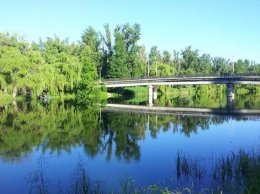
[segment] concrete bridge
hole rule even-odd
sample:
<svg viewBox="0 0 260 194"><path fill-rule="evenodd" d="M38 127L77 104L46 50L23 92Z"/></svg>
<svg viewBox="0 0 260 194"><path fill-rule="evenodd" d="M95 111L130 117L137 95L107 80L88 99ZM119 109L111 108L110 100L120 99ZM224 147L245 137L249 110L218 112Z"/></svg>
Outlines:
<svg viewBox="0 0 260 194"><path fill-rule="evenodd" d="M133 113L150 114L167 115L186 116L203 117L220 116L228 118L243 118L253 120L260 120L260 110L258 109L237 109L239 110L231 109L222 109L200 108L196 108L174 107L154 107L135 105L113 104L107 104L106 107L102 108L101 112L128 112Z"/></svg>
<svg viewBox="0 0 260 194"><path fill-rule="evenodd" d="M233 90L234 84L259 84L260 86L260 76L251 76L253 75L247 76L239 76L235 75L231 76L182 76L160 77L137 78L125 79L109 79L103 80L103 84L104 82L108 88L124 87L131 86L148 86L149 104L151 107L153 104L153 99L157 99L157 86L162 85L196 85L201 84L199 85L212 84L226 84L227 88L227 96L228 100L232 100L234 99L234 95Z"/></svg>

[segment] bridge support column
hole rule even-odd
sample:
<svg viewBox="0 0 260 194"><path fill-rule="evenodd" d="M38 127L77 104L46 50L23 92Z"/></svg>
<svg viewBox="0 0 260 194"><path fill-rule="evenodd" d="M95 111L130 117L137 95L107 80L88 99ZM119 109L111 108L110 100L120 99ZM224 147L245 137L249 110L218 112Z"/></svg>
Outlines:
<svg viewBox="0 0 260 194"><path fill-rule="evenodd" d="M157 103L157 86L153 86L153 105L156 105Z"/></svg>
<svg viewBox="0 0 260 194"><path fill-rule="evenodd" d="M227 108L230 108L228 109L232 108L233 104L233 101L235 96L233 91L234 85L235 84L226 84L227 88Z"/></svg>
<svg viewBox="0 0 260 194"><path fill-rule="evenodd" d="M227 97L232 97L234 100L234 95L233 90L234 84L229 84L225 85L227 86Z"/></svg>
<svg viewBox="0 0 260 194"><path fill-rule="evenodd" d="M157 86L152 86L153 88L153 99L156 100L157 98Z"/></svg>
<svg viewBox="0 0 260 194"><path fill-rule="evenodd" d="M148 102L149 106L153 106L153 86L152 85L148 85L148 100L149 98Z"/></svg>

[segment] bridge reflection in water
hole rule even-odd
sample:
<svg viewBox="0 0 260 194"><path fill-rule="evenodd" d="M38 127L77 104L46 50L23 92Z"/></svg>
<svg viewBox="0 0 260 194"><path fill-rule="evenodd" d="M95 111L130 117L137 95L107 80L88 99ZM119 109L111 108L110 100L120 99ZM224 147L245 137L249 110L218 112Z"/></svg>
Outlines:
<svg viewBox="0 0 260 194"><path fill-rule="evenodd" d="M260 120L260 109L240 109L236 110L232 109L220 109L198 108L194 108L172 107L155 107L135 105L112 104L107 104L106 107L101 109L102 112L128 112L148 114L155 114L183 116L193 116L204 117L217 116L221 116L232 119L237 117L250 119L251 120Z"/></svg>

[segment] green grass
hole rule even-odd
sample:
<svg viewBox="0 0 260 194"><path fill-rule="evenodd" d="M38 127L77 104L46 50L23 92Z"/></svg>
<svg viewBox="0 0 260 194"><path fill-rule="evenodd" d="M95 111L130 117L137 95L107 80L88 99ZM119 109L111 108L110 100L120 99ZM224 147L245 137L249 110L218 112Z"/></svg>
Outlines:
<svg viewBox="0 0 260 194"><path fill-rule="evenodd" d="M148 88L146 87L136 86L138 87L125 87L123 91L123 95L127 95L138 96L147 96L148 94Z"/></svg>

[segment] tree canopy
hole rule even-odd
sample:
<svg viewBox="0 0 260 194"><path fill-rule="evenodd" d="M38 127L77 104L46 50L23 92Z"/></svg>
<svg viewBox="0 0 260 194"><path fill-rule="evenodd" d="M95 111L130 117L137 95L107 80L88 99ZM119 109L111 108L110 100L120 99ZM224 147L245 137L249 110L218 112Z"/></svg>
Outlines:
<svg viewBox="0 0 260 194"><path fill-rule="evenodd" d="M63 96L66 94L76 94L77 97L83 98L98 95L102 88L97 87L101 78L122 78L156 76L170 76L192 74L199 74L210 75L260 73L260 64L257 64L253 61L240 59L236 61L231 61L222 57L212 57L206 53L200 55L199 50L195 49L189 46L180 51L173 50L172 52L164 50L162 53L156 46L152 46L147 54L145 46L138 43L141 38L141 28L139 24L131 25L127 23L125 24L116 26L112 34L109 24L104 24L104 33L97 31L90 26L84 30L78 43L70 43L68 38L62 41L56 34L53 38L48 37L43 41L41 38L38 43L34 42L30 43L26 42L23 37L16 34L0 33L0 89L10 94L14 97L18 95L28 95L32 97L39 96L43 90L51 96Z"/></svg>

